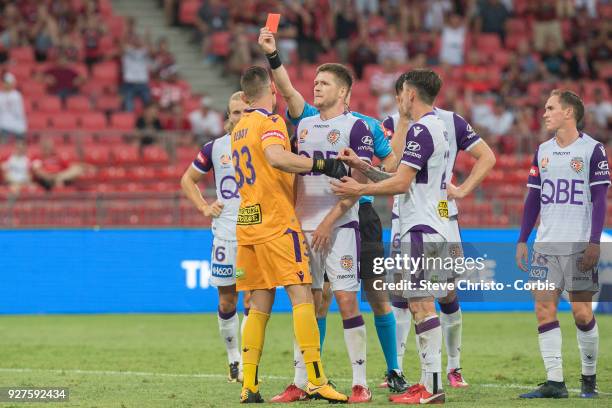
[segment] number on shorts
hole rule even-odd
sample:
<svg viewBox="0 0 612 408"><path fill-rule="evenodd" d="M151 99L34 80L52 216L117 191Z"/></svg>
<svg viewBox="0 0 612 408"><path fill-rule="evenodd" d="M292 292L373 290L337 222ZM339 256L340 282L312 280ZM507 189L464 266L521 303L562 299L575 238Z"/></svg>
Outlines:
<svg viewBox="0 0 612 408"><path fill-rule="evenodd" d="M215 256L215 260L218 262L223 262L225 259L226 258L225 253L225 247L219 246L215 248L214 252Z"/></svg>

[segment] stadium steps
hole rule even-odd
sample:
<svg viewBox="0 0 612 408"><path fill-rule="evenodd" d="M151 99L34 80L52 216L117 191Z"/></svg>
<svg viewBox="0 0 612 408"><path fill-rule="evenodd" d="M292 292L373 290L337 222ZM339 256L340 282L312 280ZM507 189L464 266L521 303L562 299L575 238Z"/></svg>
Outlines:
<svg viewBox="0 0 612 408"><path fill-rule="evenodd" d="M156 0L112 0L114 13L126 16L131 16L136 18L139 31L143 32L148 27L153 41L163 36L168 39L171 51L176 58L181 76L190 84L194 93L204 93L210 95L213 99L214 107L222 111L226 109L228 97L237 89L235 81L222 77L222 69L217 66L208 66L203 63L203 57L200 49L200 45L191 43L191 30L175 27L166 26L163 10L159 8Z"/></svg>

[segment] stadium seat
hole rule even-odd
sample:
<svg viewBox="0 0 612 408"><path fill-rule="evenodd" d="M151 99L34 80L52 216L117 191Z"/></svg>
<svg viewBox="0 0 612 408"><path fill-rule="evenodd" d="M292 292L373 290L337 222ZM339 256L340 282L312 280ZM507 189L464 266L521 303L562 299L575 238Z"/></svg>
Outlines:
<svg viewBox="0 0 612 408"><path fill-rule="evenodd" d="M120 110L122 105L122 99L117 95L102 95L97 98L95 105L97 110L108 112L114 112Z"/></svg>
<svg viewBox="0 0 612 408"><path fill-rule="evenodd" d="M29 130L32 131L49 130L49 118L47 114L37 112L33 112L28 115L27 119L28 125Z"/></svg>
<svg viewBox="0 0 612 408"><path fill-rule="evenodd" d="M51 126L53 130L63 130L61 131L69 130L73 130L77 129L77 116L71 113L61 112L50 116Z"/></svg>
<svg viewBox="0 0 612 408"><path fill-rule="evenodd" d="M74 146L56 145L55 148L56 153L61 159L66 161L69 162L73 162L77 160L78 159L78 155Z"/></svg>
<svg viewBox="0 0 612 408"><path fill-rule="evenodd" d="M492 54L496 52L501 49L501 42L500 37L496 34L488 34L480 33L475 39L476 42L475 45L479 51L485 54Z"/></svg>
<svg viewBox="0 0 612 408"><path fill-rule="evenodd" d="M119 39L123 37L125 30L125 20L122 16L114 15L106 19L107 24L109 29L109 32L113 34L115 38Z"/></svg>
<svg viewBox="0 0 612 408"><path fill-rule="evenodd" d="M220 31L212 34L211 39L210 53L216 56L222 57L226 57L229 55L230 51L231 35L229 31Z"/></svg>
<svg viewBox="0 0 612 408"><path fill-rule="evenodd" d="M90 112L91 108L90 102L88 97L80 95L75 95L77 96L72 96L67 100L66 107L67 110L76 114Z"/></svg>
<svg viewBox="0 0 612 408"><path fill-rule="evenodd" d="M200 7L201 1L199 0L184 0L180 2L179 17L179 22L186 25L192 25L195 21L196 16L198 11Z"/></svg>
<svg viewBox="0 0 612 408"><path fill-rule="evenodd" d="M187 167L182 165L170 165L166 166L161 166L157 171L158 180L159 179L167 181L178 180L181 178Z"/></svg>
<svg viewBox="0 0 612 408"><path fill-rule="evenodd" d="M81 115L79 120L81 128L85 130L94 131L98 131L107 129L107 123L105 115L103 113L95 112L90 113L86 113Z"/></svg>
<svg viewBox="0 0 612 408"><path fill-rule="evenodd" d="M60 98L56 96L50 95L46 95L46 96L35 99L35 104L38 111L53 114L57 113L62 111L62 102Z"/></svg>
<svg viewBox="0 0 612 408"><path fill-rule="evenodd" d="M106 62L102 62L94 65L92 72L92 80L100 84L111 85L117 86L119 82L119 69L117 63L110 61Z"/></svg>
<svg viewBox="0 0 612 408"><path fill-rule="evenodd" d="M128 173L130 180L141 182L143 181L155 179L155 168L148 166L135 166L131 167Z"/></svg>
<svg viewBox="0 0 612 408"><path fill-rule="evenodd" d="M161 147L157 146L149 146L143 150L143 162L150 164L164 164L168 163L168 155L166 150Z"/></svg>
<svg viewBox="0 0 612 408"><path fill-rule="evenodd" d="M10 49L10 59L15 63L21 64L22 63L34 63L34 52L32 47L16 47Z"/></svg>
<svg viewBox="0 0 612 408"><path fill-rule="evenodd" d="M106 146L88 145L84 150L84 161L91 164L98 165L110 164L110 148Z"/></svg>
<svg viewBox="0 0 612 408"><path fill-rule="evenodd" d="M46 85L40 82L34 81L26 81L19 84L19 88L24 95L24 97L34 98L38 98L42 96L46 95L47 91Z"/></svg>
<svg viewBox="0 0 612 408"><path fill-rule="evenodd" d="M134 130L135 124L136 119L134 114L129 112L117 112L112 114L110 123L111 127L116 130L129 131Z"/></svg>
<svg viewBox="0 0 612 408"><path fill-rule="evenodd" d="M140 156L138 147L134 146L118 146L113 149L113 156L115 161L118 165L122 165L136 164L140 162Z"/></svg>
<svg viewBox="0 0 612 408"><path fill-rule="evenodd" d="M100 180L111 182L121 182L128 179L127 172L125 168L112 166L110 167L106 167L101 169L98 175Z"/></svg>

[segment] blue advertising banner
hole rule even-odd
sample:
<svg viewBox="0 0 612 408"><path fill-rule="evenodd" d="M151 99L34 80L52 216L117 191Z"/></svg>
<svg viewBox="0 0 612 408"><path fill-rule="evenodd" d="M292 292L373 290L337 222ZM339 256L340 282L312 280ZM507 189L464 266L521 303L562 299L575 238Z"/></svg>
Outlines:
<svg viewBox="0 0 612 408"><path fill-rule="evenodd" d="M217 306L217 291L210 284L212 235L210 230L0 230L0 314L79 313L214 312ZM532 310L529 292L524 292L520 298L482 299L482 293L461 293L463 310ZM513 251L501 250L489 249L483 278L499 280L503 271L504 279L525 279L526 274L516 269ZM518 231L510 230L462 230L464 242L506 243L506 248L513 248ZM276 311L290 311L290 304L283 290L278 290L275 306ZM606 267L612 268L612 261L607 261ZM362 303L363 310L368 310L367 303ZM388 242L389 231L385 231L385 237ZM471 250L466 246L466 256Z"/></svg>

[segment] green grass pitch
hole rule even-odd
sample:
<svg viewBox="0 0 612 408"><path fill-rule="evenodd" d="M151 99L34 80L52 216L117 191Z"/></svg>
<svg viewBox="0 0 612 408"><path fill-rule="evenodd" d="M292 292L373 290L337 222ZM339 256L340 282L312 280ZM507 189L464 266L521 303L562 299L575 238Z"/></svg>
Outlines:
<svg viewBox="0 0 612 408"><path fill-rule="evenodd" d="M0 387L17 386L51 387L62 386L70 388L70 402L46 404L20 403L0 403L0 407L131 407L225 407L238 406L240 385L225 382L227 361L214 314L179 314L175 315L90 315L58 316L0 316ZM599 390L605 393L597 400L582 400L577 397L580 374L580 363L573 321L570 314L562 314L560 318L563 334L564 370L571 399L552 401L521 401L516 396L544 379L544 371L538 349L535 315L527 313L464 313L464 325L462 362L464 374L472 386L463 390L447 389L447 405L455 407L546 407L612 407L612 316L597 316L601 338L598 371ZM283 389L292 379L292 324L290 314L275 314L269 322L260 370L262 395L267 399ZM323 358L326 372L337 384L340 390L350 392L350 366L344 344L340 319L336 313L329 316ZM387 401L387 391L376 388L384 372L385 364L376 336L371 314L366 316L368 335L368 378L375 400L368 406L392 406ZM404 367L409 380L413 381L419 376L412 330ZM323 406L326 402L303 402L293 406Z"/></svg>

